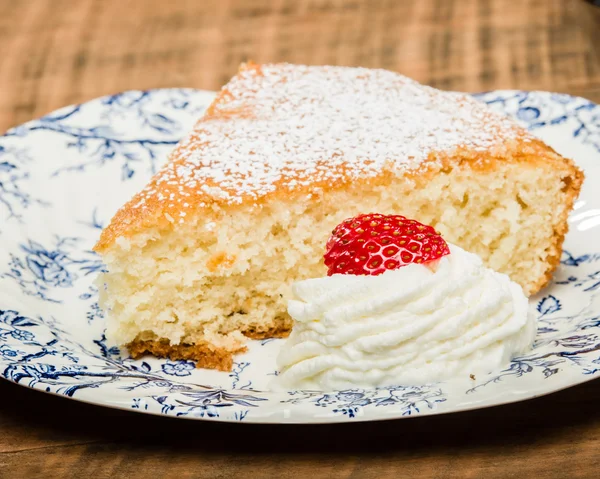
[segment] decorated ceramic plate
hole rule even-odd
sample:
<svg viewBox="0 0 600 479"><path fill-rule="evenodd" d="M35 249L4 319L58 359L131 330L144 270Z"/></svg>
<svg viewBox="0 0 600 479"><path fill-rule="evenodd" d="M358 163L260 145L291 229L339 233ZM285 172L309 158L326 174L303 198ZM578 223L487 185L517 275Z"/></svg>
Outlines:
<svg viewBox="0 0 600 479"><path fill-rule="evenodd" d="M170 416L216 420L273 423L319 423L390 419L479 408L532 398L594 379L600 372L600 178L600 107L584 99L542 92L498 91L477 95L480 100L520 121L565 156L574 158L588 177L573 215L562 259L552 285L530 300L531 312L538 317L538 332L533 351L492 374L471 379L457 379L419 387L400 386L366 390L354 389L332 393L309 391L268 392L268 383L276 373L274 360L283 340L252 341L246 354L238 356L231 373L196 369L192 362L154 359L133 360L105 342L104 321L93 282L103 265L91 250L102 228L120 205L147 182L171 149L211 101L213 93L183 89L131 91L63 109L13 129L0 139L0 376L24 386L94 404Z"/></svg>

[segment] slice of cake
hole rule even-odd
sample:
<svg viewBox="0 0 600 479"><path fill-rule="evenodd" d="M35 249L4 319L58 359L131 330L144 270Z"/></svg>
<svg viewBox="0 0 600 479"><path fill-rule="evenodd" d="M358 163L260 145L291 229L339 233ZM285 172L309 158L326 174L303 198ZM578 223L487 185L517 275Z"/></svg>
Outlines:
<svg viewBox="0 0 600 479"><path fill-rule="evenodd" d="M197 366L230 370L234 353L245 349L245 339L287 336L292 325L285 306L294 280L324 276L323 245L339 221L367 211L406 215L433 226L449 241L481 257L486 266L507 274L530 295L546 285L559 262L568 216L584 177L579 169L509 119L491 112L486 106L465 95L434 90L393 72L358 68L247 64L222 90L189 135L184 138L149 184L117 213L94 249L101 254L109 272L103 275L102 304L108 309L107 332L109 339L128 348L134 358L145 353L198 361Z"/></svg>

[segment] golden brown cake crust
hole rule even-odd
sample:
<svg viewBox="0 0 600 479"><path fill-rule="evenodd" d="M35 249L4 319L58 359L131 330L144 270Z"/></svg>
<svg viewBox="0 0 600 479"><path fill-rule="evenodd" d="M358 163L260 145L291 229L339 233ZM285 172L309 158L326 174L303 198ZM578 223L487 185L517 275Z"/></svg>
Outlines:
<svg viewBox="0 0 600 479"><path fill-rule="evenodd" d="M261 331L253 330L248 330L241 332L245 336L251 339L259 340L271 338L284 338L288 337L291 332L291 325L289 321L284 325L277 325L270 328L266 330Z"/></svg>
<svg viewBox="0 0 600 479"><path fill-rule="evenodd" d="M233 364L233 355L244 352L248 349L244 346L234 350L216 347L208 342L193 344L178 344L172 345L169 340L164 339L144 340L137 339L126 345L132 359L138 359L147 353L154 356L174 360L189 360L196 361L196 367L200 368L215 369L222 371L231 371ZM277 322L267 330L258 330L252 329L241 332L248 338L258 340L272 338L286 338L291 333L291 321L283 320Z"/></svg>
<svg viewBox="0 0 600 479"><path fill-rule="evenodd" d="M126 345L130 354L133 359L138 359L147 353L157 357L166 358L173 360L189 360L196 361L196 367L200 368L215 369L222 371L231 371L233 364L233 355L239 353L245 352L247 348L241 347L235 350L230 350L223 348L218 348L207 342L192 344L181 344L171 345L168 339L148 340L137 340L137 339Z"/></svg>

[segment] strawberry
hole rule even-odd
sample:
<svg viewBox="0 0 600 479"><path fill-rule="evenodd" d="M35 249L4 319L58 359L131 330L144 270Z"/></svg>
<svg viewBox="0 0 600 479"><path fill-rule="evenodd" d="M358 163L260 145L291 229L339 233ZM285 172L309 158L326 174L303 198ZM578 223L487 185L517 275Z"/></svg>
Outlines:
<svg viewBox="0 0 600 479"><path fill-rule="evenodd" d="M389 270L395 269L411 263L424 263L436 260L450 253L448 245L434 228L399 215L364 214L343 221L336 227L327 243L324 259L329 276L336 274L377 275Z"/></svg>

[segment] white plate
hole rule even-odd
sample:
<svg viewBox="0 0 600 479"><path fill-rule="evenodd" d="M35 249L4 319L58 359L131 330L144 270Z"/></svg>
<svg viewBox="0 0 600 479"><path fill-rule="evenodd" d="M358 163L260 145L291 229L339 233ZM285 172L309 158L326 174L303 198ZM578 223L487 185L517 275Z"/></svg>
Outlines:
<svg viewBox="0 0 600 479"><path fill-rule="evenodd" d="M495 109L512 115L566 156L573 157L586 170L587 182L573 215L562 261L553 285L529 301L540 322L534 351L491 375L470 380L453 380L421 387L397 387L367 390L354 389L330 394L306 391L264 392L275 371L274 359L281 340L252 341L248 353L238 357L231 373L195 369L192 362L153 359L131 360L105 344L103 319L92 283L102 265L90 248L115 210L147 181L179 138L186 132L214 96L209 92L172 89L143 92L133 91L69 107L13 129L0 139L0 375L18 384L96 404L157 414L222 421L319 423L386 419L466 410L532 398L590 380L600 372L600 202L600 108L584 99L541 92L499 91L478 95Z"/></svg>

